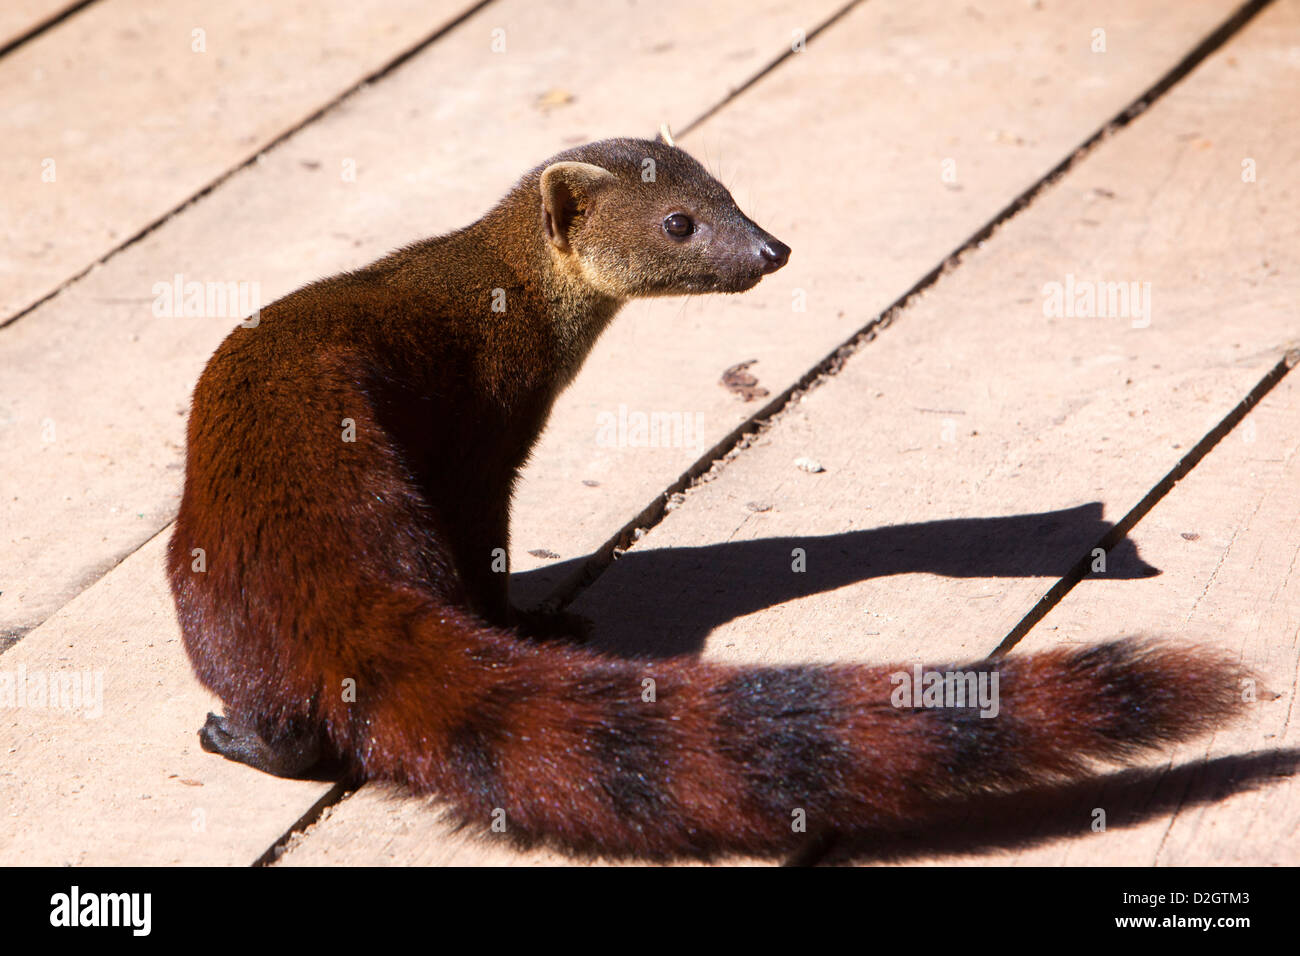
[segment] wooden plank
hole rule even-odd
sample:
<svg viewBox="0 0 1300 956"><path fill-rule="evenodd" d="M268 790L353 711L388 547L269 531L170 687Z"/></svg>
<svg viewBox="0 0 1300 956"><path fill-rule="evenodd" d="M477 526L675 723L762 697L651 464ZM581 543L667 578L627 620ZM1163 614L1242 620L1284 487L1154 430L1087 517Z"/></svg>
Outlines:
<svg viewBox="0 0 1300 956"><path fill-rule="evenodd" d="M0 656L0 688L12 680L14 699L0 708L0 860L9 865L207 865L251 862L321 795L322 784L271 779L202 752L195 732L204 712L218 705L188 674L163 572L165 536L159 535L127 560L119 569L65 607L27 641ZM60 690L57 708L51 694L36 695L55 678L78 678L79 698ZM24 700L16 687L28 688Z"/></svg>
<svg viewBox="0 0 1300 956"><path fill-rule="evenodd" d="M1259 701L1242 723L1170 752L1168 762L1135 779L1109 777L1090 787L1071 788L1062 809L1026 815L1021 826L982 847L981 861L999 865L1295 865L1300 859L1300 788L1293 774L1300 760L1300 736L1291 718L1300 663L1300 520L1295 507L1300 474L1300 375L1293 372L1137 525L1131 536L1144 556L1164 572L1159 576L1120 582L1099 574L1083 581L1025 637L1017 652L1063 643L1088 643L1115 631L1156 634L1228 648L1260 671ZM1094 831L1091 825L1097 807L1106 813L1106 830ZM1036 845L1018 850L1010 836Z"/></svg>
<svg viewBox="0 0 1300 956"><path fill-rule="evenodd" d="M21 388L6 374L4 382L15 467L0 469L5 534L13 537L0 548L0 601L24 600L12 583L21 572L83 581L115 558L105 549L92 556L101 535L134 540L130 556L65 609L4 654L3 661L61 661L64 668L101 671L122 697L90 731L69 736L43 711L0 712L0 752L6 755L1 786L11 811L0 823L0 861L107 863L252 863L326 792L326 786L280 781L196 751L196 730L213 702L191 678L162 578L161 546L179 487L183 413L195 377L231 320L149 318L148 290L177 271L202 278L259 276L269 297L301 284L304 266L329 272L366 259L401 241L465 222L517 177L521 164L549 154L586 129L629 123L633 131L702 112L780 52L788 20L780 8L758 15L749 3L714 4L678 33L693 9L689 0L662 5L633 37L595 1L572 13L600 27L587 32L591 55L571 62L571 24L546 7L517 2L496 5L299 134L66 294L0 333L4 367L25 377ZM726 50L707 83L688 71L672 70L649 92L644 83L670 51L691 61ZM220 817L220 835L188 851L176 849L196 807ZM539 110L534 99L556 85L559 74L588 112ZM71 479L53 489L24 469L42 455L57 456ZM513 57L491 61L486 39L498 25L505 28ZM26 428L48 417L57 423L56 439L41 451ZM343 183L333 173L344 156L357 158L358 183ZM55 502L83 498L85 524L78 524ZM57 550L53 557L23 538L35 526ZM500 149L506 140L532 144L527 160ZM42 368L61 382L25 376L23 368ZM112 478L138 470L133 492ZM500 82L484 83L486 64L501 71ZM200 807L191 788L181 778L202 783ZM403 129L403 150L393 149L393 129ZM166 689L168 707L159 708L155 685ZM96 423L96 405L118 410ZM139 794L147 813L120 793ZM89 765L96 771L72 777L71 768ZM94 806L98 824L80 808Z"/></svg>
<svg viewBox="0 0 1300 956"><path fill-rule="evenodd" d="M1272 212L1240 220L1231 231L1194 234L1183 249L1147 248L1128 222L1164 223L1185 213L1187 196L1205 194L1239 138L1279 104L1263 83L1207 97L1219 74L1169 106L1163 101L1134 128L1115 138L929 293L828 385L812 394L620 559L574 606L596 622L597 643L613 651L667 654L701 650L712 659L754 663L982 656L1101 532L1117 501L1134 500L1222 415L1275 359L1275 344L1290 333L1283 312L1269 309L1296 291L1279 276L1248 303L1205 302L1205 289L1179 288L1182 268L1220 262L1225 247L1276 257L1272 243L1294 231L1276 197L1288 187L1272 174L1258 203ZM819 136L802 145L784 134L782 102L839 102L846 91L775 73L762 95L771 117L720 115L717 121L760 143L746 152L771 156L779 139L787 167L808 171L861 121L850 96L844 114L819 117ZM285 857L308 851L313 860L376 862L364 848L369 834L383 834L387 861L427 860L437 827L431 819L405 836L387 825L388 814L420 811L354 796ZM1044 320L1041 285L1072 270L1082 275L1152 277L1161 291L1159 321L1139 330L1128 319ZM827 78L843 75L886 30L884 23L853 17L836 27L816 61ZM810 175L798 183L840 184L814 208L847 211L822 241L828 251L860 234L859 180L835 179L828 164L825 177ZM1218 98L1237 114L1213 156L1183 140L1189 114L1200 116ZM862 291L847 254L816 263L820 299L850 306ZM793 339L787 319L782 332L760 315L739 341ZM1098 474L1091 464L1099 452L1124 457L1125 475ZM1266 146L1284 165L1300 146L1279 130ZM1180 159L1178 179L1140 159L1172 152ZM944 47L954 39L938 25L905 31ZM922 210L927 200L920 186L885 201ZM625 469L650 469L650 449L627 452ZM811 475L792 466L801 455L817 458L827 472ZM809 572L792 574L793 547L807 549ZM1115 573L1141 574L1142 564L1132 559ZM544 513L521 497L525 519ZM547 441L568 425L565 417L552 425ZM929 104L908 102L908 108L925 116ZM1172 423L1153 413L1178 408ZM956 103L966 117L979 105ZM689 362L684 345L673 358Z"/></svg>
<svg viewBox="0 0 1300 956"><path fill-rule="evenodd" d="M548 850L515 855L503 852L500 847L469 831L453 832L443 821L441 808L432 801L411 798L407 793L381 786L367 786L344 801L329 808L317 823L291 838L277 864L287 866L455 866L502 865L553 866L567 864L567 859ZM329 833L330 839L316 839L317 832Z"/></svg>
<svg viewBox="0 0 1300 956"><path fill-rule="evenodd" d="M0 218L9 234L0 250L0 323L40 300L334 99L463 12L470 0L389 0L343 5L324 17L308 2L270 4L245 1L215 5L196 0L159 4L144 0L117 0L92 6L14 50L0 62L0 104L6 147L0 157Z"/></svg>

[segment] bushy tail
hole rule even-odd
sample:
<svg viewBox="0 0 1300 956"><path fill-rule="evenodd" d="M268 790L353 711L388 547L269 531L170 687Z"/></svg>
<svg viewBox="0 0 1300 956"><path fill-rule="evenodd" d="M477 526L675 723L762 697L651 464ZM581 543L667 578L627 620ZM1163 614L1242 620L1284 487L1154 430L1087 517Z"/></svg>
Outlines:
<svg viewBox="0 0 1300 956"><path fill-rule="evenodd" d="M798 850L812 833L829 828L849 836L918 821L951 798L1012 790L1086 775L1097 761L1114 762L1203 733L1239 709L1240 665L1216 652L1134 639L928 670L963 675L941 686L934 707L934 680L920 675L921 699L904 696L918 688L914 668L846 665L736 668L689 659L633 660L609 657L568 645L535 644L442 612L414 623L404 657L363 681L347 730L333 720L336 738L371 778L388 778L447 799L465 821L487 827L496 819L514 836L586 853L659 857L737 852L771 856ZM960 682L970 693L962 707L945 694ZM983 672L985 700L973 700Z"/></svg>

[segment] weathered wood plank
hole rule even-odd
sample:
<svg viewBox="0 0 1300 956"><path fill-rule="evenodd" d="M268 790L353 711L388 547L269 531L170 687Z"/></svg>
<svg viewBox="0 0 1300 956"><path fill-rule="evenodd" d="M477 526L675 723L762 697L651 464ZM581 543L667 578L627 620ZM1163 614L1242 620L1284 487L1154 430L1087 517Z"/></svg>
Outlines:
<svg viewBox="0 0 1300 956"><path fill-rule="evenodd" d="M346 91L411 48L472 5L469 0L394 0L342 5L322 16L316 4L241 2L213 4L190 0L159 4L141 0L95 4L12 51L0 63L0 116L4 117L5 148L0 155L0 220L7 232L0 253L0 324L43 298Z"/></svg>
<svg viewBox="0 0 1300 956"><path fill-rule="evenodd" d="M1081 582L1020 644L1024 652L1060 643L1088 642L1113 631L1158 634L1230 649L1260 672L1259 700L1239 725L1226 728L1207 740L1176 749L1160 772L1132 782L1112 781L1074 794L1070 814L1046 816L1029 832L1045 844L1021 851L1005 848L986 859L989 863L1027 865L1293 865L1300 860L1300 788L1293 774L1300 762L1300 737L1292 719L1300 657L1300 520L1296 505L1300 473L1300 376L1292 372L1232 433L1137 526L1131 536L1147 559L1162 569L1162 575L1136 581L1114 581L1101 574ZM1106 830L1092 830L1093 814L1098 807L1106 813ZM1073 822L1078 839L1063 837Z"/></svg>
<svg viewBox="0 0 1300 956"><path fill-rule="evenodd" d="M307 809L323 790L323 784L267 778L201 751L196 733L204 713L220 704L199 687L186 668L162 567L166 536L160 535L130 557L121 567L58 612L29 640L0 656L0 691L8 679L27 688L26 697L0 707L0 861L30 865L249 864ZM53 694L37 704L37 689L56 677L90 678L79 700L59 693L58 701L79 706L52 706Z"/></svg>

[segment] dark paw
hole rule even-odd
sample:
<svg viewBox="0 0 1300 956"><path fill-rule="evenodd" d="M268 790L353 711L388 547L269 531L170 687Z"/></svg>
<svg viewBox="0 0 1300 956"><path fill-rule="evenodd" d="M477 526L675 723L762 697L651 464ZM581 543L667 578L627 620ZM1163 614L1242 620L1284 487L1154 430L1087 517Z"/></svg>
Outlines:
<svg viewBox="0 0 1300 956"><path fill-rule="evenodd" d="M241 719L228 713L224 717L211 713L198 733L202 749L278 776L298 777L316 765L322 759L322 744L320 736L314 732L286 733L267 740L254 727L251 721Z"/></svg>
<svg viewBox="0 0 1300 956"><path fill-rule="evenodd" d="M198 733L202 749L207 752L219 754L224 754L230 745L232 734L226 729L225 718L210 712L205 723Z"/></svg>

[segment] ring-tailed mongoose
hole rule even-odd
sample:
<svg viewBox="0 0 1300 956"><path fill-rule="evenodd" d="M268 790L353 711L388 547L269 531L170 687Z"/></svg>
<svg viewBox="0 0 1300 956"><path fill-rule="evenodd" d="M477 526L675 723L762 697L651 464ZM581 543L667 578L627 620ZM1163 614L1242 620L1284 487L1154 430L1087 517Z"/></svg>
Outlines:
<svg viewBox="0 0 1300 956"><path fill-rule="evenodd" d="M188 428L187 472L168 567L186 647L198 677L226 706L200 730L203 747L272 773L297 776L327 757L352 779L387 779L443 798L464 820L575 851L659 858L737 852L776 855L799 849L812 831L859 833L918 821L947 801L1083 775L1098 761L1116 761L1203 732L1237 709L1235 664L1213 652L1129 640L946 668L997 677L997 716L974 706L897 705L896 667L848 664L739 668L686 658L628 660L548 637L564 623L514 611L493 555L507 547L511 489L555 402L623 303L634 297L748 290L786 263L791 250L742 214L725 188L687 153L663 138L608 140L567 150L527 174L480 220L453 233L415 243L356 271L312 283L270 305L221 344L196 386Z"/></svg>

